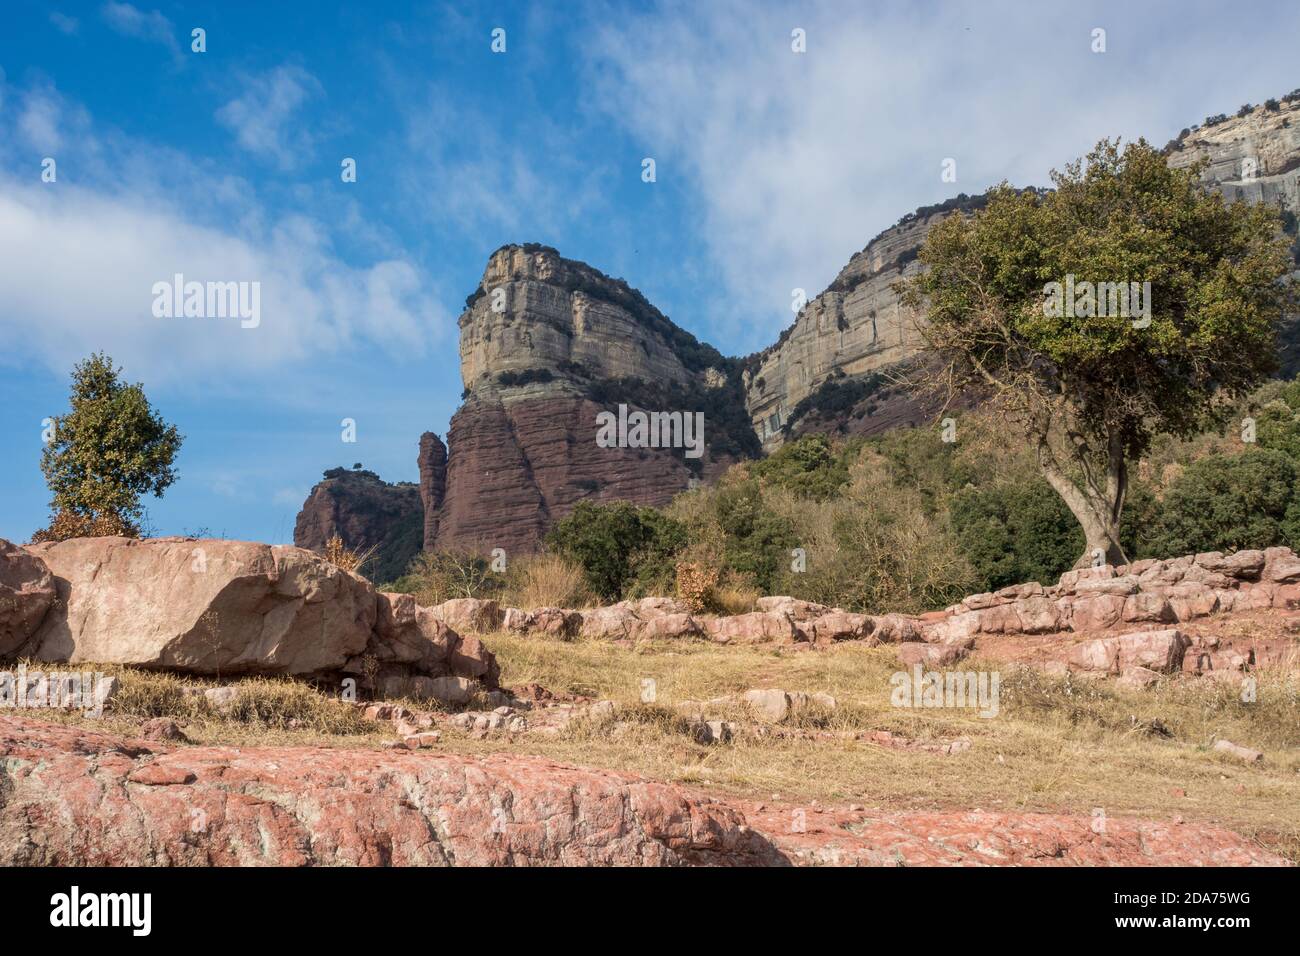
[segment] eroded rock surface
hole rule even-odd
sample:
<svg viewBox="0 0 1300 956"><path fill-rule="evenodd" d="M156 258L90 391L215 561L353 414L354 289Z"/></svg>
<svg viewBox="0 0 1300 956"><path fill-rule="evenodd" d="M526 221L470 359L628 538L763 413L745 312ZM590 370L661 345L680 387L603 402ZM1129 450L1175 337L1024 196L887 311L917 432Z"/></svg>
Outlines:
<svg viewBox="0 0 1300 956"><path fill-rule="evenodd" d="M0 865L362 865L631 865L1285 865L1285 861L1232 832L1208 825L1108 818L1104 834L1095 833L1084 815L984 813L902 813L724 802L694 790L610 771L574 768L536 757L443 755L424 749L356 749L185 746L0 715L0 760L6 785L0 789Z"/></svg>
<svg viewBox="0 0 1300 956"><path fill-rule="evenodd" d="M44 561L7 541L0 538L0 657L12 655L27 643L43 620L56 598L56 589L53 577Z"/></svg>

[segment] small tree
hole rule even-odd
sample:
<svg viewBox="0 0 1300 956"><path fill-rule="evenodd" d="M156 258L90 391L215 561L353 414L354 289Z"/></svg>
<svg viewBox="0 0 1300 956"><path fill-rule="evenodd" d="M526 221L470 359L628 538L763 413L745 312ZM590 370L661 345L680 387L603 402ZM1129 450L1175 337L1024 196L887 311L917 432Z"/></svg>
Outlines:
<svg viewBox="0 0 1300 956"><path fill-rule="evenodd" d="M141 515L140 496L148 492L158 496L177 479L172 464L183 439L175 427L162 420L151 407L140 384L124 384L110 358L99 352L74 367L69 414L53 417L52 438L42 453L41 467L53 496L51 526L35 538L58 539L86 534L138 534Z"/></svg>
<svg viewBox="0 0 1300 956"><path fill-rule="evenodd" d="M1127 461L1143 454L1158 431L1187 437L1204 427L1229 400L1240 397L1276 367L1276 324L1283 314L1287 253L1276 212L1265 205L1229 204L1198 186L1199 167L1175 171L1145 140L1125 146L1103 140L1086 158L1052 174L1056 190L1043 194L997 186L984 209L971 217L952 215L931 229L920 257L929 268L901 285L905 302L928 313L922 332L951 399L964 390L981 392L1033 444L1042 473L1082 526L1087 546L1079 565L1100 553L1110 564L1127 561L1120 543L1120 520L1128 484ZM1124 310L1088 308L1054 309L1046 298L1049 284L1068 281L1083 283L1150 283L1149 317Z"/></svg>

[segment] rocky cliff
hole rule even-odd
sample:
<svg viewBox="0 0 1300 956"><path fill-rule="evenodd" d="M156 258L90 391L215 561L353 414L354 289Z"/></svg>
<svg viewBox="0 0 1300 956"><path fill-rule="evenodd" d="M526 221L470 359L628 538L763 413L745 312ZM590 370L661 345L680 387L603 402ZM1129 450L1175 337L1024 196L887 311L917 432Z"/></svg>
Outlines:
<svg viewBox="0 0 1300 956"><path fill-rule="evenodd" d="M914 356L922 343L916 313L902 304L892 286L920 270L917 255L931 226L954 211L972 211L983 206L985 197L961 195L944 203L916 210L879 235L853 256L827 289L808 303L774 345L745 361L746 406L765 450L771 450L810 424L857 433L870 433L922 420L926 410L900 388L893 387L885 371Z"/></svg>
<svg viewBox="0 0 1300 956"><path fill-rule="evenodd" d="M459 319L461 371L466 387L463 405L452 418L448 439L452 450L441 480L436 456L421 455L421 486L445 486L436 516L426 524L425 547L533 551L551 524L581 501L626 500L662 506L697 478L708 479L734 461L759 452L745 409L740 366L676 326L632 288L548 247L511 245L492 253L480 282ZM607 410L617 415L620 404L630 410L704 413L704 448L697 458L685 447L603 446L597 440L597 415Z"/></svg>
<svg viewBox="0 0 1300 956"><path fill-rule="evenodd" d="M413 486L355 485L360 505L352 505L353 486L318 484L299 519L295 543L317 548L335 527L350 546L374 544L378 529L358 517L373 514L375 500L386 495L406 522L418 507L420 531L397 536L405 547L534 550L551 524L583 500L663 505L697 478L706 480L734 461L772 450L789 438L812 430L866 435L929 419L935 411L897 384L896 371L915 356L921 343L916 314L902 306L892 286L921 268L916 257L930 228L948 214L978 210L986 199L965 194L906 215L856 253L826 290L809 301L773 346L743 359L729 359L678 327L628 284L539 244L507 245L493 253L459 320L464 403L451 420L447 447L431 432L420 439L418 495L379 490ZM1171 165L1182 168L1204 157L1203 183L1233 199L1280 204L1289 214L1287 229L1295 236L1300 200L1300 96L1300 92L1188 129L1166 147ZM705 452L696 459L680 448L602 447L596 440L598 414L623 406L632 409L705 413ZM1282 340L1284 372L1300 368L1300 337L1291 323Z"/></svg>
<svg viewBox="0 0 1300 956"><path fill-rule="evenodd" d="M411 483L389 484L372 471L340 468L326 470L323 480L314 486L297 517L294 530L294 545L321 552L330 538L337 534L345 546L358 552L374 549L371 558L361 570L376 582L390 581L400 576L423 545L425 512L421 500L422 489Z"/></svg>

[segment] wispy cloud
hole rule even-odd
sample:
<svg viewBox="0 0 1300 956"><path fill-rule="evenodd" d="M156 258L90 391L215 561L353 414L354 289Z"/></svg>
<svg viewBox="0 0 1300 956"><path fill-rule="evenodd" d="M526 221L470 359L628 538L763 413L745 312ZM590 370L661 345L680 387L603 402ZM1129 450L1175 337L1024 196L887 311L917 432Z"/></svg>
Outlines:
<svg viewBox="0 0 1300 956"><path fill-rule="evenodd" d="M181 50L174 26L169 19L156 9L146 12L129 3L108 0L101 9L101 16L113 30L123 35L162 45L176 58L182 57Z"/></svg>
<svg viewBox="0 0 1300 956"><path fill-rule="evenodd" d="M49 18L50 22L61 32L68 35L75 34L78 30L79 26L79 22L77 18L69 16L57 11L50 13Z"/></svg>
<svg viewBox="0 0 1300 956"><path fill-rule="evenodd" d="M298 111L313 96L321 92L321 85L311 73L297 66L283 65L266 73L244 77L242 92L215 112L217 121L233 132L240 147L264 160L273 162L283 169L293 168L310 148L312 140L308 131L295 122Z"/></svg>
<svg viewBox="0 0 1300 956"><path fill-rule="evenodd" d="M604 202L602 194L611 177L610 162L582 148L580 120L573 119L567 124L556 123L528 108L507 119L460 102L448 91L434 85L405 110L404 151L407 157L399 174L413 211L441 227L452 229L490 248L503 242L558 238L570 227L596 211Z"/></svg>
<svg viewBox="0 0 1300 956"><path fill-rule="evenodd" d="M639 13L597 16L600 26L587 48L589 94L657 159L659 180L686 182L696 198L696 222L726 292L711 303L718 336L759 347L788 321L792 288L818 293L869 238L915 207L1007 179L1018 184L1046 183L1048 171L1083 153L1102 136L1168 138L1203 115L1294 87L1293 46L1300 14L1277 6L1269 32L1218 16L1212 4L1191 0L1178 21L1207 27L1169 31L1166 13L1140 4L1103 2L1082 10L1072 6L999 2L930 4L823 2L799 6L719 0L711 4L661 3ZM1215 63L1215 82L1193 83L1184 65ZM1108 52L1093 54L1090 34L1096 26L1108 30ZM941 181L941 163L956 160L957 182ZM806 53L792 51L791 32L805 30Z"/></svg>

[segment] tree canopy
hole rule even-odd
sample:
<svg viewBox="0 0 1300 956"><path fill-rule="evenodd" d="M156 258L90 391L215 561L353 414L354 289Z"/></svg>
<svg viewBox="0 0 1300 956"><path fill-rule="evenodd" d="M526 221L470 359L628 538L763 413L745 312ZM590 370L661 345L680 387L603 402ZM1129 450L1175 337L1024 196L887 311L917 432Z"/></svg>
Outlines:
<svg viewBox="0 0 1300 956"><path fill-rule="evenodd" d="M1017 191L1004 183L990 192L986 207L970 216L955 214L932 227L919 258L928 268L902 285L905 301L926 311L924 334L949 392L979 389L1034 445L1043 475L1082 525L1088 549L1081 562L1099 550L1108 561L1124 561L1118 526L1127 487L1127 461L1142 454L1159 431L1184 436L1205 428L1225 402L1241 397L1277 367L1276 330L1288 292L1283 280L1290 266L1277 212L1268 206L1228 202L1198 185L1198 167L1172 170L1158 151L1142 140L1120 148L1117 142L1101 141L1087 157L1054 174L1052 192Z"/></svg>
<svg viewBox="0 0 1300 956"><path fill-rule="evenodd" d="M173 463L183 440L176 427L165 422L152 408L140 384L124 384L110 357L98 352L73 368L69 413L52 417L52 434L42 454L41 467L53 496L51 504L54 538L84 533L138 533L142 510L139 498L147 492L159 497L177 478Z"/></svg>

